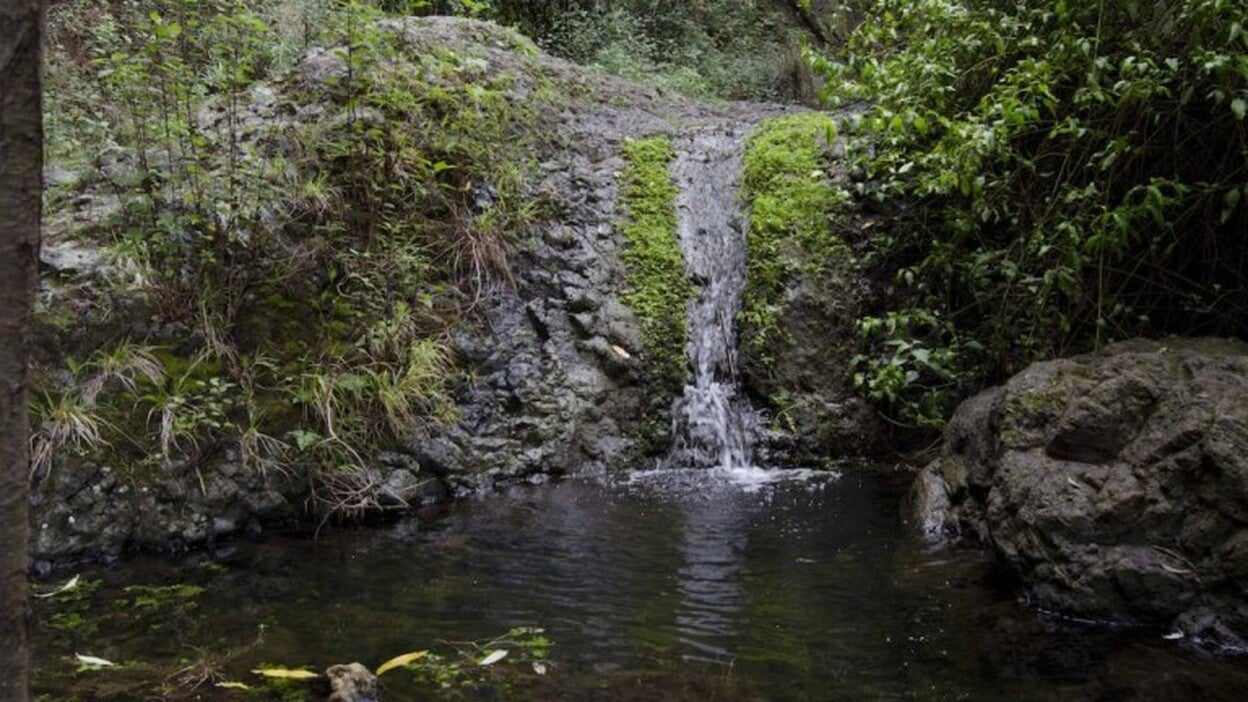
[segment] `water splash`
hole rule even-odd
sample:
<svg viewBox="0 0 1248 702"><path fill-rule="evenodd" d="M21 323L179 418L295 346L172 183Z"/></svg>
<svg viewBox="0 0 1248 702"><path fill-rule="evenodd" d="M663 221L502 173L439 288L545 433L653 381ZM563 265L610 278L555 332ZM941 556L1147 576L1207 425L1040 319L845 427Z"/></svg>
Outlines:
<svg viewBox="0 0 1248 702"><path fill-rule="evenodd" d="M746 279L744 224L737 196L744 135L733 131L700 133L677 144L678 157L671 170L681 193L678 199L679 237L688 276L701 290L688 312L689 339L686 354L692 370L692 382L686 385L673 410L674 447L668 462L672 466L735 469L751 469L751 438L761 423L740 388L737 366L737 337L735 324Z"/></svg>

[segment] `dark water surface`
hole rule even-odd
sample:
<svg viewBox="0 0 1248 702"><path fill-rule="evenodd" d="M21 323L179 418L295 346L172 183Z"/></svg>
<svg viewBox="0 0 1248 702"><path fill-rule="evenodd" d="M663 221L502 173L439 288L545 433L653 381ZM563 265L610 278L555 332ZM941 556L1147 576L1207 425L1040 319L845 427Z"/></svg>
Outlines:
<svg viewBox="0 0 1248 702"><path fill-rule="evenodd" d="M36 614L43 623L35 643L38 689L48 699L166 699L151 692L182 679L173 670L207 658L227 679L255 682L247 670L263 663L315 667L358 660L372 667L393 655L417 649L449 650L443 642L488 639L517 626L543 627L553 643L548 672L475 692L437 692L401 670L384 676L386 700L453 698L475 699L772 700L1248 699L1248 662L1199 659L1160 639L1160 632L1115 630L1044 620L993 585L985 558L973 551L926 552L900 525L897 488L876 472L847 470L842 476L760 483L750 471L658 472L610 487L584 480L524 488L454 504L432 520L322 534L319 541L278 539L180 563L141 558L114 569L82 573L83 580L103 582L80 593L82 622L64 619L73 604L60 597L37 601ZM188 602L154 605L124 587L193 584L205 590ZM125 672L71 672L74 652L128 664ZM269 699L205 686L189 697L174 690L168 699Z"/></svg>

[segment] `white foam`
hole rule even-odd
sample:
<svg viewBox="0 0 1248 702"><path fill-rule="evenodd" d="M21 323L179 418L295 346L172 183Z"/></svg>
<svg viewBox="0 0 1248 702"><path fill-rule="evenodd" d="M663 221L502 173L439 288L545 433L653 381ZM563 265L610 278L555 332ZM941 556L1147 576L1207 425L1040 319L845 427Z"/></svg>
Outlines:
<svg viewBox="0 0 1248 702"><path fill-rule="evenodd" d="M728 488L745 493L756 493L768 487L781 484L800 483L824 484L841 479L841 472L806 469L769 469L752 466L733 466L703 469L689 468L659 468L631 473L624 481L626 485L649 486L660 486L678 491L691 492Z"/></svg>

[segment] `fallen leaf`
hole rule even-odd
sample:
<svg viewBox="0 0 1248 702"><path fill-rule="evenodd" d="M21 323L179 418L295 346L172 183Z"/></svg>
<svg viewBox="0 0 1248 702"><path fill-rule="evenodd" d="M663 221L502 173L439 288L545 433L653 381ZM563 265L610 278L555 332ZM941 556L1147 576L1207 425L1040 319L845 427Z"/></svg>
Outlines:
<svg viewBox="0 0 1248 702"><path fill-rule="evenodd" d="M301 680L308 680L320 677L320 675L311 671L295 669L275 668L251 669L252 674L260 675L264 677L280 679Z"/></svg>
<svg viewBox="0 0 1248 702"><path fill-rule="evenodd" d="M612 345L611 347L614 352L619 356L624 359L630 359L631 355L628 351L620 346L616 345Z"/></svg>
<svg viewBox="0 0 1248 702"><path fill-rule="evenodd" d="M375 674L379 676L395 668L401 667L426 656L428 652L423 650L407 653L393 658L383 663L376 669Z"/></svg>
<svg viewBox="0 0 1248 702"><path fill-rule="evenodd" d="M75 658L78 663L85 666L98 667L114 667L118 664L105 659L93 656L79 654L75 654Z"/></svg>
<svg viewBox="0 0 1248 702"><path fill-rule="evenodd" d="M548 669L547 665L543 662L539 661L535 661L532 665L534 672L538 675L546 675Z"/></svg>
<svg viewBox="0 0 1248 702"><path fill-rule="evenodd" d="M226 681L222 682L216 682L215 687L226 689L251 690L252 688L244 683L235 681Z"/></svg>
<svg viewBox="0 0 1248 702"><path fill-rule="evenodd" d="M50 598L73 589L78 586L80 580L80 576L76 575L63 586L51 592L35 594L33 596L37 598Z"/></svg>
<svg viewBox="0 0 1248 702"><path fill-rule="evenodd" d="M1185 634L1181 631L1175 631L1171 633L1163 635L1162 639L1169 640L1179 640L1185 638Z"/></svg>
<svg viewBox="0 0 1248 702"><path fill-rule="evenodd" d="M477 664L484 666L492 665L500 661L508 655L508 650L499 649L491 652Z"/></svg>

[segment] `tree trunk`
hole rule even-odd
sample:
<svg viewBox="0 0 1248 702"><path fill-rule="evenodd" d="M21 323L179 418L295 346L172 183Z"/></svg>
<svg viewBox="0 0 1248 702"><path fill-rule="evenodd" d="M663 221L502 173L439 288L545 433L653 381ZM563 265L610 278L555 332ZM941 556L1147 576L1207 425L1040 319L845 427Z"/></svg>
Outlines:
<svg viewBox="0 0 1248 702"><path fill-rule="evenodd" d="M42 0L0 0L0 701L25 702L28 698L27 600L29 451L26 388L32 307L36 284L42 189L42 114L41 81L43 6Z"/></svg>

